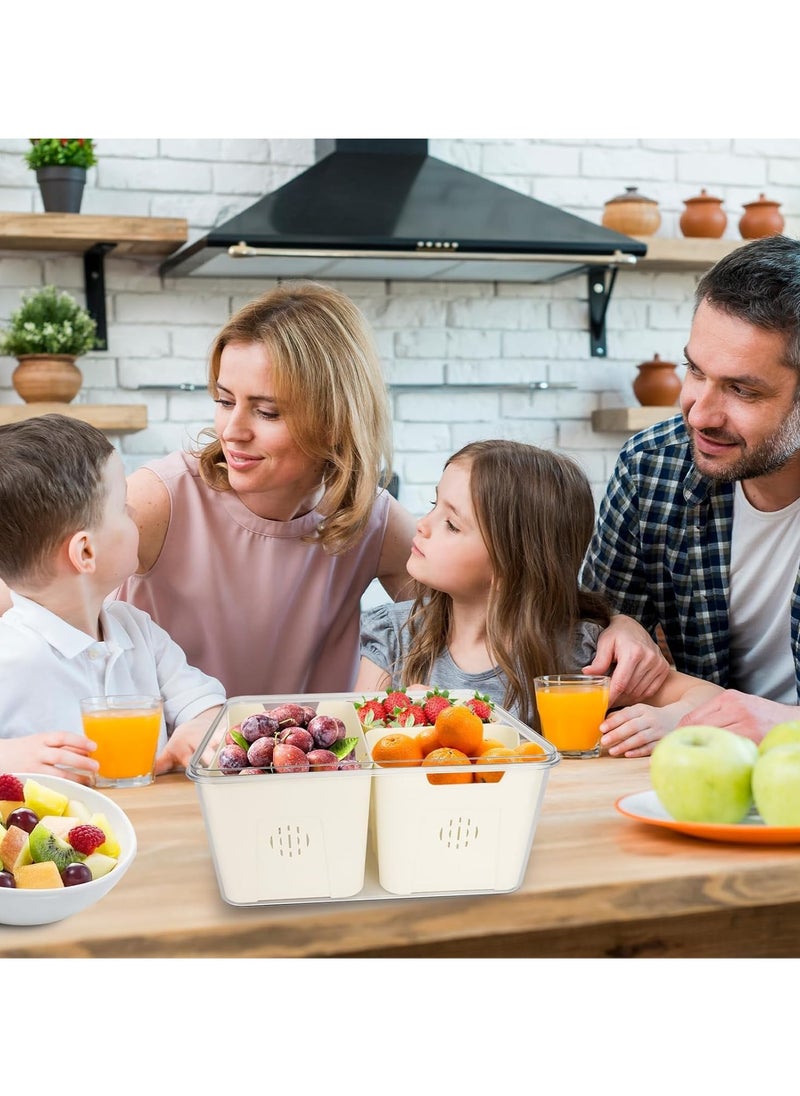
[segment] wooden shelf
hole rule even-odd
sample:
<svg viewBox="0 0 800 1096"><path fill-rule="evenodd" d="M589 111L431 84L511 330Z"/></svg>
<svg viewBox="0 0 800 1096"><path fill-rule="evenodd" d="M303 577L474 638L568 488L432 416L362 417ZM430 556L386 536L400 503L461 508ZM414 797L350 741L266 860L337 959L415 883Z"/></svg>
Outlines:
<svg viewBox="0 0 800 1096"><path fill-rule="evenodd" d="M35 416L53 413L58 413L87 422L105 432L129 433L145 429L147 425L147 405L122 405L72 404L52 402L41 402L16 405L0 405L0 425L22 421Z"/></svg>
<svg viewBox="0 0 800 1096"><path fill-rule="evenodd" d="M595 432L616 432L630 435L680 413L679 406L647 406L612 408L594 410L591 415L592 427Z"/></svg>
<svg viewBox="0 0 800 1096"><path fill-rule="evenodd" d="M0 213L0 249L83 253L85 295L87 311L97 324L95 349L108 350L105 290L104 260L106 253L113 252L115 257L132 258L168 255L184 244L188 237L188 224L185 219L112 216L54 213Z"/></svg>
<svg viewBox="0 0 800 1096"><path fill-rule="evenodd" d="M740 240L695 238L660 238L656 236L639 236L635 238L646 244L648 250L646 256L638 260L633 269L645 272L669 272L704 271L722 258L748 242L744 239Z"/></svg>
<svg viewBox="0 0 800 1096"><path fill-rule="evenodd" d="M188 237L188 225L186 219L109 216L55 213L0 213L0 249L49 250L82 253L99 243L112 244L114 257L164 256L172 253L185 243Z"/></svg>

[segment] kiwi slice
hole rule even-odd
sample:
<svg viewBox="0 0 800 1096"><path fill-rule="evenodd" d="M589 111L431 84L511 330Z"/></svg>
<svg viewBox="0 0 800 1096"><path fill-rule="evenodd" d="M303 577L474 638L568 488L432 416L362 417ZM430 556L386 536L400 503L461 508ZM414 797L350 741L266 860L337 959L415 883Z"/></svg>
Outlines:
<svg viewBox="0 0 800 1096"><path fill-rule="evenodd" d="M43 823L39 822L29 835L29 842L31 857L34 862L54 861L60 873L68 864L84 860L85 856L76 850L64 840L51 832Z"/></svg>

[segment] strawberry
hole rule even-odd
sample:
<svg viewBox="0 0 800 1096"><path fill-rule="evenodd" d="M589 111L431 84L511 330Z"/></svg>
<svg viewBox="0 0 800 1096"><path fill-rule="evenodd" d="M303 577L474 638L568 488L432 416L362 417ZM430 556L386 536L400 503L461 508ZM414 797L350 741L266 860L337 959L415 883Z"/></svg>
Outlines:
<svg viewBox="0 0 800 1096"><path fill-rule="evenodd" d="M404 692L396 690L392 691L388 691L386 696L383 701L384 715L388 717L396 714L396 709L405 709L412 703L410 697Z"/></svg>
<svg viewBox="0 0 800 1096"><path fill-rule="evenodd" d="M407 707L400 709L396 709L394 717L392 721L392 725L408 728L418 725L425 725L426 721L425 713L421 705L413 703L409 703Z"/></svg>
<svg viewBox="0 0 800 1096"><path fill-rule="evenodd" d="M84 855L89 855L102 845L106 839L106 835L100 827L90 824L82 824L72 828L67 835L67 841L76 851Z"/></svg>
<svg viewBox="0 0 800 1096"><path fill-rule="evenodd" d="M15 776L11 774L0 774L0 800L5 801L20 802L24 801L24 790L22 782Z"/></svg>
<svg viewBox="0 0 800 1096"><path fill-rule="evenodd" d="M467 707L485 723L491 721L492 712L494 705L488 695L483 695L476 692L474 697L463 703Z"/></svg>
<svg viewBox="0 0 800 1096"><path fill-rule="evenodd" d="M361 725L368 729L375 726L384 726L385 714L383 704L379 699L374 698L369 700L365 700L360 704L356 702L355 706Z"/></svg>
<svg viewBox="0 0 800 1096"><path fill-rule="evenodd" d="M425 715L426 722L431 725L435 724L436 718L441 711L446 708L452 706L449 697L449 692L445 690L434 689L426 694L426 698L423 706Z"/></svg>

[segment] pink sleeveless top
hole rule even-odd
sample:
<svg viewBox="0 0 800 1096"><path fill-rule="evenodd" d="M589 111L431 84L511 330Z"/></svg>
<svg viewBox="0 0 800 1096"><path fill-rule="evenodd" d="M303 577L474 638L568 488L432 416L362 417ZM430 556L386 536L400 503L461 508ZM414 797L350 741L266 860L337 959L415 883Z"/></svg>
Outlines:
<svg viewBox="0 0 800 1096"><path fill-rule="evenodd" d="M380 491L362 540L341 555L328 555L319 544L301 540L321 519L316 511L286 522L263 519L250 512L233 492L212 491L200 478L197 459L180 451L145 465L163 481L171 498L171 520L160 556L148 573L130 577L113 595L148 612L184 649L188 662L220 680L230 696L260 694L293 694L352 690L359 665L360 598L377 573L387 521L389 494Z"/></svg>

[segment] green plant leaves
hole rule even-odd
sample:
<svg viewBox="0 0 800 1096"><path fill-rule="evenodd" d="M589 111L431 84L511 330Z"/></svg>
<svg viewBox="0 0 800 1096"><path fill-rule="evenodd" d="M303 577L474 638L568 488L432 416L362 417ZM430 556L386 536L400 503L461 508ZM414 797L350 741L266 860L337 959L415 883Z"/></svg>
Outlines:
<svg viewBox="0 0 800 1096"><path fill-rule="evenodd" d="M96 323L68 292L58 290L53 286L46 286L40 290L23 295L23 305L12 313L7 330L0 335L0 353L18 357L22 355L40 353L82 355L95 347Z"/></svg>
<svg viewBox="0 0 800 1096"><path fill-rule="evenodd" d="M31 148L24 157L29 167L35 169L46 166L59 165L87 168L97 163L92 139L82 138L74 139L31 139Z"/></svg>

